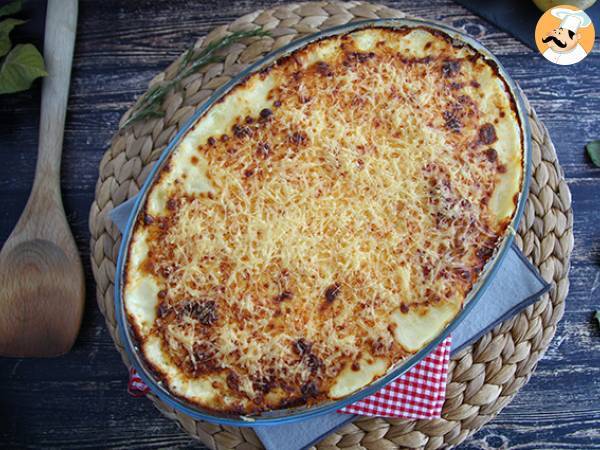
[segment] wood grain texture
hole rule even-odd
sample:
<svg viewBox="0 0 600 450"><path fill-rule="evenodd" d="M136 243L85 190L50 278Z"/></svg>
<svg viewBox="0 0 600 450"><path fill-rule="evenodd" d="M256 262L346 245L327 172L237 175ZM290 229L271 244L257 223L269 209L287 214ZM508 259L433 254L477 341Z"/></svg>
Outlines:
<svg viewBox="0 0 600 450"><path fill-rule="evenodd" d="M83 267L63 209L60 190L60 172L64 127L68 100L77 18L77 0L50 0L46 22L46 37L44 45L44 58L48 74L43 81L38 151L34 181L31 194L15 228L4 244L0 253L0 339L0 356L55 356L64 354L72 347L80 327L85 297Z"/></svg>
<svg viewBox="0 0 600 450"><path fill-rule="evenodd" d="M75 448L165 448L190 448L198 445L178 430L173 423L159 415L149 402L126 395L126 373L93 298L88 260L87 212L92 199L99 161L122 113L141 92L154 74L163 69L189 45L215 25L226 23L244 13L278 3L269 1L254 2L105 0L81 2L78 38L65 137L62 183L65 205L88 274L88 298L82 331L72 353L55 360L0 359L0 416L10 419L0 421L0 442L12 447ZM438 18L473 35L497 54L511 75L519 82L544 123L548 126L573 193L575 213L575 241L571 286L564 319L551 346L528 385L498 417L461 447L469 449L482 448L531 449L543 448L600 449L600 331L592 319L592 311L600 305L600 170L593 167L583 152L585 143L600 136L600 52L596 51L576 67L553 66L536 53L449 1L435 0L423 4L408 1L386 2L391 6L422 17ZM32 158L35 153L39 96L36 91L0 99L0 156L3 162L0 172L0 241L6 238L24 204L33 172Z"/></svg>

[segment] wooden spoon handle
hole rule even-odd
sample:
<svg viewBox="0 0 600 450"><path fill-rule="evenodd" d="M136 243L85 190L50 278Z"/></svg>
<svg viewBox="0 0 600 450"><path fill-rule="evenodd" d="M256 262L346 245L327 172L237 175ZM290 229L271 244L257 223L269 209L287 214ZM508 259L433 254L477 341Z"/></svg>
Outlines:
<svg viewBox="0 0 600 450"><path fill-rule="evenodd" d="M38 155L34 186L33 190L40 194L50 194L60 202L60 168L65 120L76 31L78 8L78 0L48 0L44 49L44 57L48 75L43 81Z"/></svg>

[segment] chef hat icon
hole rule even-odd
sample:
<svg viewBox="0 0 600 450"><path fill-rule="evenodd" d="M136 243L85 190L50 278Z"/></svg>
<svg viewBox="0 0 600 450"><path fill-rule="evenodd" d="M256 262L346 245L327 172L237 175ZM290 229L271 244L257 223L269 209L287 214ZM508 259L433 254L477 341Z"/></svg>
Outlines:
<svg viewBox="0 0 600 450"><path fill-rule="evenodd" d="M564 8L554 8L551 10L551 14L559 19L561 19L560 28L566 29L576 33L579 28L584 28L590 25L591 21L588 15L582 10L576 11Z"/></svg>

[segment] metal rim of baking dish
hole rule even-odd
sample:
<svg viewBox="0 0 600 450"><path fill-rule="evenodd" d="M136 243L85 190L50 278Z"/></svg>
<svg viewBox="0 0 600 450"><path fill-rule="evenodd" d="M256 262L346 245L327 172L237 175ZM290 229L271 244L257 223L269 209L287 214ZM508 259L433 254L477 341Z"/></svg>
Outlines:
<svg viewBox="0 0 600 450"><path fill-rule="evenodd" d="M467 35L437 22L412 19L369 19L335 27L304 37L270 53L248 67L227 83L216 90L198 109L169 143L150 172L138 195L124 230L118 256L115 278L115 308L120 337L130 361L142 380L159 399L170 407L197 420L203 420L223 425L242 426L264 426L295 422L335 411L371 395L396 378L404 374L427 355L457 327L483 295L510 247L516 230L523 213L530 182L531 146L530 126L524 103L517 87L501 64L487 48ZM411 357L392 366L386 374L346 397L309 407L305 406L263 412L255 415L236 415L220 413L201 408L175 396L163 386L161 381L157 380L140 356L139 349L132 337L131 329L127 319L122 298L123 277L128 248L135 222L150 187L168 157L202 115L214 104L235 86L248 76L272 64L278 59L313 42L324 38L356 31L367 27L410 28L424 27L439 31L463 44L467 44L497 66L497 73L506 84L516 103L523 144L523 176L516 210L501 243L493 256L485 266L479 278L465 299L463 308L435 339Z"/></svg>

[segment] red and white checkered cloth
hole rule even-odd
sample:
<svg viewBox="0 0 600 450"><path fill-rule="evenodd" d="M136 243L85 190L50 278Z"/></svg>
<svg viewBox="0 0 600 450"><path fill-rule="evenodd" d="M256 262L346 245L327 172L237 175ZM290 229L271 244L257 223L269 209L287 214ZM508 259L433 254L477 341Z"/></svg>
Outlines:
<svg viewBox="0 0 600 450"><path fill-rule="evenodd" d="M397 378L372 395L345 407L337 412L369 416L381 416L398 418L421 419L440 418L445 398L445 392L451 346L451 337L449 336L441 343L427 356L410 370L403 375Z"/></svg>
<svg viewBox="0 0 600 450"><path fill-rule="evenodd" d="M427 356L404 375L394 380L374 394L339 410L340 413L355 414L367 416L381 416L399 418L422 419L439 418L445 398L445 392L451 346L451 337L449 336ZM138 397L143 396L150 390L131 367L128 388L128 392L133 396Z"/></svg>
<svg viewBox="0 0 600 450"><path fill-rule="evenodd" d="M146 395L150 390L149 388L139 376L136 371L132 366L129 371L128 392L132 397L142 397Z"/></svg>

